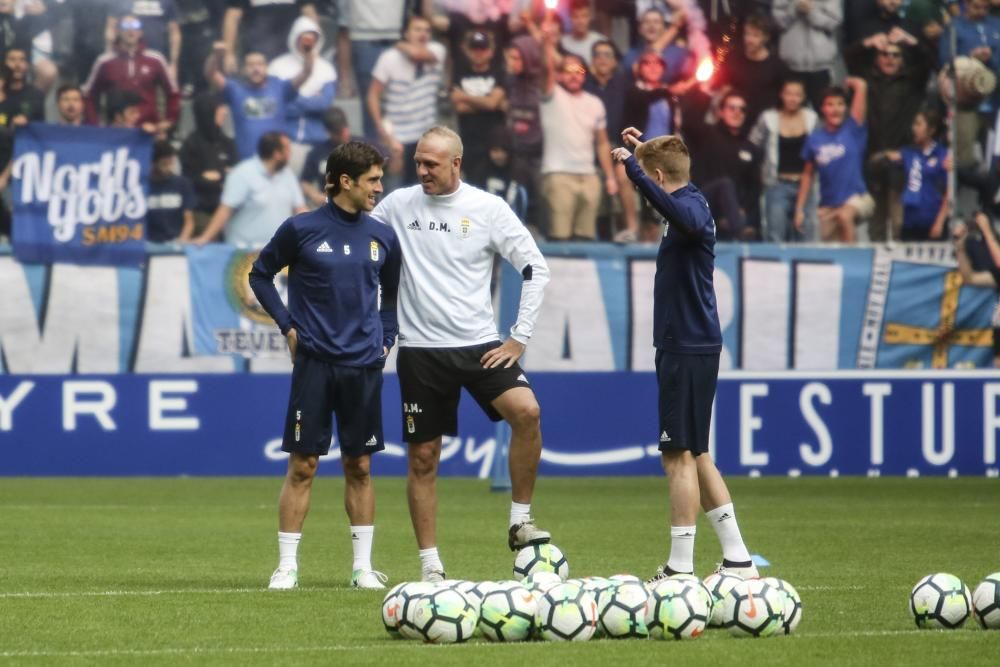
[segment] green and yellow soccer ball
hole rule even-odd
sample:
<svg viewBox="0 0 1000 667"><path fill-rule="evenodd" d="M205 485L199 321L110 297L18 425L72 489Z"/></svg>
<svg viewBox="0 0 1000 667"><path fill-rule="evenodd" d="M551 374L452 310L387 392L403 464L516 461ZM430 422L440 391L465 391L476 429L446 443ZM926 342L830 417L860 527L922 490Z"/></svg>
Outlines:
<svg viewBox="0 0 1000 667"><path fill-rule="evenodd" d="M924 576L912 589L910 597L910 610L916 624L920 628L954 629L960 627L970 615L972 610L972 599L968 587L957 577L947 573L938 573Z"/></svg>

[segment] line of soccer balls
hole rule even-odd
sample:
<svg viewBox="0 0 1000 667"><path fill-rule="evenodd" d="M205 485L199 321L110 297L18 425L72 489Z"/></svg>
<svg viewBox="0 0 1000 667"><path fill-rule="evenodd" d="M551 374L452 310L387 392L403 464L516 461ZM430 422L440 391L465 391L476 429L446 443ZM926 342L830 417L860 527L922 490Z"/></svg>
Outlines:
<svg viewBox="0 0 1000 667"><path fill-rule="evenodd" d="M976 588L971 595L968 587L956 576L946 573L938 573L925 576L913 588L910 597L910 609L918 628L956 629L962 625L973 614L983 629L1000 629L1000 571L987 576Z"/></svg>
<svg viewBox="0 0 1000 667"><path fill-rule="evenodd" d="M542 544L519 550L512 570L516 580L479 582L452 580L439 583L405 582L392 588L382 602L382 621L388 633L395 637L421 640L432 643L460 643L472 638L478 629L489 641L522 641L534 638L551 641L583 641L598 637L623 638L686 639L697 638L709 627L726 627L735 636L760 637L792 633L802 618L802 602L795 588L777 578L745 580L730 574L712 574L703 581L692 575L676 575L647 585L633 575L568 579L569 565L563 553L554 545Z"/></svg>

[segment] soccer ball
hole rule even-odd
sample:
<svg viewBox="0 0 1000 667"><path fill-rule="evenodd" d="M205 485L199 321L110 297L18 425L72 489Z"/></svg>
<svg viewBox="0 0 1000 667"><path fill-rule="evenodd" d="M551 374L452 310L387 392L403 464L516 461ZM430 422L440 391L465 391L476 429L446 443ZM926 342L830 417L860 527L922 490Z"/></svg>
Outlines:
<svg viewBox="0 0 1000 667"><path fill-rule="evenodd" d="M448 587L453 588L464 594L475 606L481 602L485 589L495 585L494 582L477 582L465 580L459 580L457 581L450 581L442 582Z"/></svg>
<svg viewBox="0 0 1000 667"><path fill-rule="evenodd" d="M394 638L401 638L399 630L400 614L399 616L400 608L397 593L406 585L406 581L391 588L384 598L382 603L381 612L383 624L387 632Z"/></svg>
<svg viewBox="0 0 1000 667"><path fill-rule="evenodd" d="M704 583L713 599L712 610L708 625L712 627L722 627L725 622L723 611L723 600L733 587L743 580L743 579L735 575L723 573L713 573L704 579Z"/></svg>
<svg viewBox="0 0 1000 667"><path fill-rule="evenodd" d="M399 636L408 639L421 639L420 632L412 622L412 614L418 600L424 595L436 589L435 584L428 582L407 582L391 589L396 591L395 598L395 608L394 613L396 620ZM383 620L390 614L386 606L390 604L388 595L383 604Z"/></svg>
<svg viewBox="0 0 1000 667"><path fill-rule="evenodd" d="M650 593L646 617L646 623L650 637L657 639L677 639L696 638L702 634L708 622L710 611L701 582L694 583L690 581L671 577L657 582Z"/></svg>
<svg viewBox="0 0 1000 667"><path fill-rule="evenodd" d="M623 573L619 573L608 577L609 581L614 582L617 584L629 582L634 583L642 583L641 579L635 575Z"/></svg>
<svg viewBox="0 0 1000 667"><path fill-rule="evenodd" d="M972 602L969 590L959 578L947 573L939 573L925 576L914 586L910 596L910 609L917 626L921 628L939 628L952 629L960 627L971 613Z"/></svg>
<svg viewBox="0 0 1000 667"><path fill-rule="evenodd" d="M516 582L509 581L496 584L485 592L480 609L479 627L485 637L494 641L520 641L528 639L533 629L538 602L528 589Z"/></svg>
<svg viewBox="0 0 1000 667"><path fill-rule="evenodd" d="M973 594L973 609L976 619L984 629L1000 629L1000 571L986 577L976 588Z"/></svg>
<svg viewBox="0 0 1000 667"><path fill-rule="evenodd" d="M560 580L565 580L569 572L569 566L565 557L559 548L549 543L527 546L517 552L513 568L514 579L522 580L531 575L541 572L551 572L559 576Z"/></svg>
<svg viewBox="0 0 1000 667"><path fill-rule="evenodd" d="M770 585L778 589L783 602L783 616L782 629L785 635L791 634L798 625L802 617L802 604L801 599L795 588L791 584L784 580L773 577L768 577L763 580Z"/></svg>
<svg viewBox="0 0 1000 667"><path fill-rule="evenodd" d="M546 592L539 598L535 620L541 638L550 641L587 641L594 635L597 625L597 606L591 594L572 584L559 584Z"/></svg>
<svg viewBox="0 0 1000 667"><path fill-rule="evenodd" d="M530 591L536 598L551 588L562 583L562 579L556 573L543 571L537 572L525 578L519 582Z"/></svg>
<svg viewBox="0 0 1000 667"><path fill-rule="evenodd" d="M617 586L605 589L598 598L599 622L604 634L613 638L645 638L649 635L646 623L647 608L649 603L648 591L641 583L625 582Z"/></svg>
<svg viewBox="0 0 1000 667"><path fill-rule="evenodd" d="M688 574L678 573L680 574L671 575L670 578L688 582L698 590L704 597L709 613L709 618L711 618L715 603L713 595L703 581L693 574Z"/></svg>
<svg viewBox="0 0 1000 667"><path fill-rule="evenodd" d="M408 612L407 619L417 630L422 638L429 643L460 643L466 641L474 634L479 618L478 610L463 593L454 588L439 587L417 598L412 606L412 613Z"/></svg>
<svg viewBox="0 0 1000 667"><path fill-rule="evenodd" d="M735 636L768 637L782 630L784 604L779 590L761 579L748 579L740 582L733 587L723 600L723 610L724 626L729 628L731 633Z"/></svg>

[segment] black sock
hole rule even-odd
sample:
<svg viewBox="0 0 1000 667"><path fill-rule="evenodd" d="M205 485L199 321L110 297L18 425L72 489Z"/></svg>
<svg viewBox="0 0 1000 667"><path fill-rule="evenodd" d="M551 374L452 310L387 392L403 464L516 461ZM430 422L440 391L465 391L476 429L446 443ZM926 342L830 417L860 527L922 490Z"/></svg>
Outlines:
<svg viewBox="0 0 1000 667"><path fill-rule="evenodd" d="M725 559L723 559L723 566L729 568L746 568L752 566L754 562L750 561L736 562Z"/></svg>

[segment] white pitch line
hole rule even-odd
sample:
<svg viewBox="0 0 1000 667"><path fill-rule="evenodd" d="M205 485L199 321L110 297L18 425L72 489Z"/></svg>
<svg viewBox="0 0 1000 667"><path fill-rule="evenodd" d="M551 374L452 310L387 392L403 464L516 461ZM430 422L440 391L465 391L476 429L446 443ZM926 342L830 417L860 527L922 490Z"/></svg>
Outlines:
<svg viewBox="0 0 1000 667"><path fill-rule="evenodd" d="M66 651L50 650L15 651L0 651L0 658L82 657L91 658L124 656L131 657L151 657L167 655L214 655L300 653L337 653L385 649L389 647L408 645L421 646L426 650L455 650L462 646L471 649L510 647L503 650L514 650L513 647L525 647L541 645L533 642L522 642L502 643L483 642L433 646L421 645L415 642L388 642L383 644L347 646L343 645L294 646L290 647L180 647L154 649L119 649ZM842 632L822 632L791 635L791 640L806 641L812 639L849 638L875 638L905 636L940 638L946 636L973 639L983 633L967 632L928 631L914 628L907 630L881 630Z"/></svg>
<svg viewBox="0 0 1000 667"><path fill-rule="evenodd" d="M220 595L254 593L266 592L266 588L206 589L147 590L124 590L90 591L44 592L0 592L0 599L7 598L63 598L86 597L127 597L164 596L185 594L206 595Z"/></svg>

